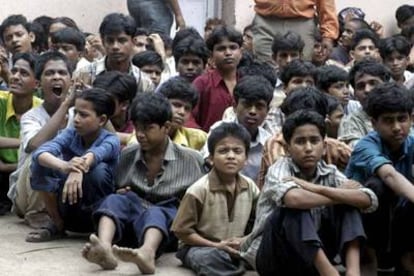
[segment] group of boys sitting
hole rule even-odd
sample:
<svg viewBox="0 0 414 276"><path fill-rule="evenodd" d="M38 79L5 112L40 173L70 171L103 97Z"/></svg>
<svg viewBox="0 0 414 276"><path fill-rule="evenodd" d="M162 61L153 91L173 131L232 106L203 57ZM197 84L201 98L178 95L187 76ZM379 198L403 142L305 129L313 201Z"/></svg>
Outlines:
<svg viewBox="0 0 414 276"><path fill-rule="evenodd" d="M27 242L43 242L65 237L68 231L92 233L81 252L85 259L106 269L115 269L119 261L133 262L143 274L155 274L157 258L164 252L174 251L183 264L200 275L243 275L247 269L256 269L260 275L339 275L336 265L343 264L347 275L375 275L377 269L394 267L397 275L414 275L414 242L410 236L414 228L410 218L414 211L413 161L414 136L410 136L414 103L413 79L407 69L411 43L399 35L378 40L374 32L355 18L345 22L345 30L355 26L350 45L351 63L341 67L338 60L333 64L316 44L313 63L301 60L304 43L299 35L292 32L275 36L272 45L273 59L278 71L268 64L255 60L247 42L249 28L243 34L220 23L204 39L192 27L180 30L172 42L172 58L162 37L138 30L133 19L122 14L108 14L99 28L102 45L95 41L93 49L101 54L79 66L80 53L85 45L84 36L68 22L55 21L67 27L50 32L52 49L37 56L33 53L34 32L23 16L9 16L2 24L0 32L12 62L9 69L7 54L1 61L1 74L9 90L0 92L0 124L2 207L3 214L10 206L5 190L12 203L12 211L34 228L26 237ZM138 50L151 43L154 51ZM347 46L345 31L339 47Z"/></svg>

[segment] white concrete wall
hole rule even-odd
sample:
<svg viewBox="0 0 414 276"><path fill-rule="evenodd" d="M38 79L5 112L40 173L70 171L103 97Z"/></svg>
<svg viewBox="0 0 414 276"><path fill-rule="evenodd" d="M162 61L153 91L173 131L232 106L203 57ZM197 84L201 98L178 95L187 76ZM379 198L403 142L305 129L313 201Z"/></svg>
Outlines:
<svg viewBox="0 0 414 276"><path fill-rule="evenodd" d="M366 21L376 20L384 25L386 34L394 33L397 29L395 18L395 11L400 5L407 4L414 5L414 1L412 0L336 0L337 11L339 11L345 7L350 7L352 6L361 8L366 14ZM236 27L241 29L250 23L254 15L254 0L235 0L236 4Z"/></svg>

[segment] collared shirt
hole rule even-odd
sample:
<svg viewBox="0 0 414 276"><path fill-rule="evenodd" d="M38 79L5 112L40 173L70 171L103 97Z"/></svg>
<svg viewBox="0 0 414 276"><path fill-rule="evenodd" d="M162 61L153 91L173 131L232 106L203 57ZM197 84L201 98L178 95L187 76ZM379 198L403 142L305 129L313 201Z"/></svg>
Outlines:
<svg viewBox="0 0 414 276"><path fill-rule="evenodd" d="M199 129L195 129L191 128L181 127L182 128L178 128L172 140L176 144L196 150L200 150L206 142L207 138L207 134L203 131ZM138 144L136 137L135 131L134 130L132 134L127 144L128 145Z"/></svg>
<svg viewBox="0 0 414 276"><path fill-rule="evenodd" d="M234 237L240 237L244 236L247 224L259 195L259 191L255 183L250 179L238 174L236 177L236 186L233 191L226 185L221 182L214 168L210 173L204 176L195 183L189 187L181 203L176 217L172 225L172 231L178 234L188 235L193 233L197 233L203 237L211 241L219 241Z"/></svg>
<svg viewBox="0 0 414 276"><path fill-rule="evenodd" d="M14 109L13 104L13 94L9 92L5 91L0 91L0 137L16 138L20 138L20 120L17 116ZM0 149L0 160L4 162L9 164L18 162L18 149ZM42 100L34 96L33 95L32 107L36 107L42 104Z"/></svg>
<svg viewBox="0 0 414 276"><path fill-rule="evenodd" d="M199 99L197 104L194 108L192 114L195 121L205 132L208 132L213 124L221 119L225 110L234 104L233 94L228 89L218 70L214 69L209 71L198 77L193 81L193 85L199 93Z"/></svg>
<svg viewBox="0 0 414 276"><path fill-rule="evenodd" d="M249 262L255 268L256 254L262 238L262 233L268 217L277 207L285 207L283 199L287 192L294 188L301 188L295 182L283 180L287 177L294 176L299 178L300 170L290 157L282 157L274 164L269 168L269 172L266 177L266 181L258 201L255 221L253 229L251 234L241 248L242 252L241 256ZM322 160L317 165L315 178L310 182L321 185L332 187L337 187L347 180L345 176L334 166L328 165ZM374 211L378 206L378 200L375 194L371 190L361 186L359 189L368 195L371 200L371 205L363 211L368 212ZM317 227L319 227L321 215L325 207L321 206L316 208L311 209L313 219Z"/></svg>
<svg viewBox="0 0 414 276"><path fill-rule="evenodd" d="M339 25L336 13L335 0L303 0L299 1L289 0L255 0L255 12L260 15L265 16L275 16L281 18L314 18L316 13L319 15L319 23L322 37L330 38L335 40L339 34Z"/></svg>
<svg viewBox="0 0 414 276"><path fill-rule="evenodd" d="M183 147L174 143L168 138L168 144L166 148L160 171L154 179L154 183L150 183L147 178L148 171L142 150L139 144L132 145L122 151L116 177L116 183L118 187L130 186L132 190L138 194L141 198L149 204L155 204L165 200L169 200L173 198L181 199L187 188L204 174L202 168L204 161L199 153L191 149Z"/></svg>
<svg viewBox="0 0 414 276"><path fill-rule="evenodd" d="M272 135L262 127L258 127L258 133L255 140L251 140L250 147L248 154L248 158L245 165L242 170L241 173L247 176L257 182L258 177L260 168L260 163L262 158L262 154L263 148L268 138ZM215 124L211 126L211 130L217 127L225 122L231 122L238 123L237 118L232 119L234 120L228 121L224 121L224 120L216 122ZM207 142L200 151L204 158L207 158L210 154L208 150ZM210 132L207 136L209 137Z"/></svg>
<svg viewBox="0 0 414 276"><path fill-rule="evenodd" d="M264 146L263 151L263 157L261 161L261 165L259 174L258 179L258 185L261 190L263 186L265 181L266 175L270 166L276 162L280 158L287 155L285 152L286 143L283 137L282 132L278 132L267 140ZM340 169L344 170L347 164L352 151L352 149L344 143L332 138L326 137L324 141L326 146L326 151L324 155L323 154L323 159L327 164L331 164L335 165Z"/></svg>
<svg viewBox="0 0 414 276"><path fill-rule="evenodd" d="M338 131L338 140L342 141L353 148L357 142L369 132L373 130L373 127L370 118L366 112L361 108L359 110L343 118L340 124Z"/></svg>
<svg viewBox="0 0 414 276"><path fill-rule="evenodd" d="M386 164L391 164L399 172L412 182L414 181L413 175L414 151L414 136L409 135L404 142L401 149L401 154L396 158L391 156L391 154L376 131L372 131L357 143L353 151L345 173L350 178L362 183L366 182L368 178L376 174L377 169Z"/></svg>
<svg viewBox="0 0 414 276"><path fill-rule="evenodd" d="M67 161L77 156L78 157L90 152L94 155L94 165L104 162L114 171L116 168L120 151L120 143L117 135L110 132L104 129L101 129L99 135L95 140L90 147L84 147L82 137L78 134L74 128L67 128L50 141L47 142L40 146L33 154L32 158L34 162L32 164L32 169L40 166L37 161L38 158L42 153L47 152L57 157Z"/></svg>
<svg viewBox="0 0 414 276"><path fill-rule="evenodd" d="M95 80L97 76L107 71L106 64L106 57L105 57L93 62L86 66L77 70L73 74L73 79L76 80L81 74L86 73L90 73L91 83ZM150 78L141 72L140 69L131 63L130 62L129 70L128 74L134 76L137 82L137 93L146 92L154 92L154 86Z"/></svg>

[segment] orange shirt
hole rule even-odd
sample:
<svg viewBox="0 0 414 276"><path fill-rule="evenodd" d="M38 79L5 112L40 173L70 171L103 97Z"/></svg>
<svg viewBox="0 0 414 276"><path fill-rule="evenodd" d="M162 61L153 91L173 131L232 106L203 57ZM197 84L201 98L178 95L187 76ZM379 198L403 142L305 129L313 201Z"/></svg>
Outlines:
<svg viewBox="0 0 414 276"><path fill-rule="evenodd" d="M314 18L317 13L319 17L320 30L323 37L335 39L339 36L339 25L336 13L335 0L255 0L255 9L256 13L262 16L274 16L282 18L295 18L300 17L309 18Z"/></svg>

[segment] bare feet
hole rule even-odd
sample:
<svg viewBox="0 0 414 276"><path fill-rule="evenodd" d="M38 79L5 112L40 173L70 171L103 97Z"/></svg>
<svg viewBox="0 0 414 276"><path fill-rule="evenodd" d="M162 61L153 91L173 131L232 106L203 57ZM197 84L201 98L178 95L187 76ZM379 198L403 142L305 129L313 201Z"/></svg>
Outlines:
<svg viewBox="0 0 414 276"><path fill-rule="evenodd" d="M81 252L83 257L90 262L95 263L99 265L106 270L114 270L117 265L117 261L112 253L112 249L110 245L106 245L99 240L99 239L95 234L91 234L89 238L90 242L85 244Z"/></svg>
<svg viewBox="0 0 414 276"><path fill-rule="evenodd" d="M149 252L141 248L139 249L135 249L123 247L119 247L113 244L113 253L121 260L125 262L131 262L137 265L142 274L155 274L155 258L154 253Z"/></svg>

